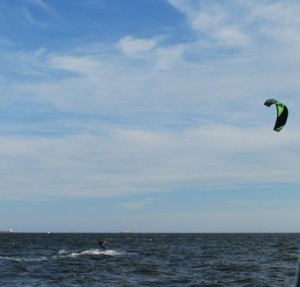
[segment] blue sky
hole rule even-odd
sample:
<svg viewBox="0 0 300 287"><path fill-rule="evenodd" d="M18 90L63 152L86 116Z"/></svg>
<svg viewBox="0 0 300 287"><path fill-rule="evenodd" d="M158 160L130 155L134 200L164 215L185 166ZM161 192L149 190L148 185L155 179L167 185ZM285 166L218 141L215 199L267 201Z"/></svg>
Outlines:
<svg viewBox="0 0 300 287"><path fill-rule="evenodd" d="M218 1L176 0L0 0L0 184L0 230L12 229L16 231L103 232L133 231L138 232L299 232L300 204L300 138L299 129L300 117L298 112L300 88L300 40L299 1L253 1L231 0ZM267 108L262 104L269 97L283 101L289 108L290 116L287 126L279 133L274 132L275 108Z"/></svg>

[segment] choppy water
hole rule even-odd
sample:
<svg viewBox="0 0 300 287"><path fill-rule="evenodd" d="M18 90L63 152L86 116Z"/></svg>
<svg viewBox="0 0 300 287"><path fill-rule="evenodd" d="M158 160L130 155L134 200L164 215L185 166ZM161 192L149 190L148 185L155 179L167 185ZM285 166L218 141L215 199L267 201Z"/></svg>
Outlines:
<svg viewBox="0 0 300 287"><path fill-rule="evenodd" d="M295 286L295 276L297 269L299 240L300 235L296 234L100 234L29 234L13 233L11 234L0 234L0 286L98 286L170 286L174 287L191 286L249 286L258 287ZM100 249L97 242L98 236L105 238L108 242L108 250L104 251Z"/></svg>

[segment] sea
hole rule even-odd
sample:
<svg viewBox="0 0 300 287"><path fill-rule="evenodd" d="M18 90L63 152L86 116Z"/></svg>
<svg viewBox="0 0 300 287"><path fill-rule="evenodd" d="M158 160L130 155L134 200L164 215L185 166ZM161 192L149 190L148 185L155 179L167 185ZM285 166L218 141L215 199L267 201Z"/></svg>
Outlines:
<svg viewBox="0 0 300 287"><path fill-rule="evenodd" d="M185 287L206 286L211 287L224 286L228 287L241 286L266 287L295 286L299 252L300 234L225 234L221 233L213 234L195 233L191 234L135 233L115 233L111 234L81 233L0 233L0 286L37 286L41 287L74 286L108 286L124 287L135 286L160 286ZM103 250L98 244L98 237L107 240L107 249Z"/></svg>

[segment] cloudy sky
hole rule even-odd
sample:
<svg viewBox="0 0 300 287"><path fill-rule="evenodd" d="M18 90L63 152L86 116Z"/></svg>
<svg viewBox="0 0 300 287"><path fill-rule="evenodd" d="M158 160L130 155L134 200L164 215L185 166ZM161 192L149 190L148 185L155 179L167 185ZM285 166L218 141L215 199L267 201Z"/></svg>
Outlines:
<svg viewBox="0 0 300 287"><path fill-rule="evenodd" d="M0 230L31 231L112 232L126 231L147 232L300 232L300 110L300 1L185 0L0 0ZM262 104L270 97L286 103L289 108L290 116L286 127L279 133L273 131L276 112L274 107L268 108Z"/></svg>

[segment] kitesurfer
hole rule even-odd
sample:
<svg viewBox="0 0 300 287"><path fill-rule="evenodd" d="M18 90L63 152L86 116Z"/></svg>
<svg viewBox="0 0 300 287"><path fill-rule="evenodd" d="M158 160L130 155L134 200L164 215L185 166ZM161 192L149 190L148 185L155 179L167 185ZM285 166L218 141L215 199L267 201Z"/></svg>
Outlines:
<svg viewBox="0 0 300 287"><path fill-rule="evenodd" d="M105 247L106 241L100 238L98 238L98 242L100 247L104 250L106 250L106 245Z"/></svg>

